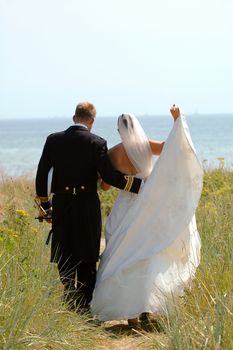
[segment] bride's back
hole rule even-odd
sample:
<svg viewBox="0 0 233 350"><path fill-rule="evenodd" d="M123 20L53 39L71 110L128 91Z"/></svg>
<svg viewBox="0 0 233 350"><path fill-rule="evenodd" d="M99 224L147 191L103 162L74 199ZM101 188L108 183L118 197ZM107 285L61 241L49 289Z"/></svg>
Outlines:
<svg viewBox="0 0 233 350"><path fill-rule="evenodd" d="M135 168L129 159L122 143L116 145L109 150L109 156L113 165L115 169L125 174L131 175L135 175L137 172Z"/></svg>
<svg viewBox="0 0 233 350"><path fill-rule="evenodd" d="M119 143L113 147L108 151L109 155L109 156L114 167L116 169L122 172L123 173L130 175L135 175L137 172L135 168L128 157L124 147L122 143ZM151 151L153 155L160 155L161 152L164 145L164 142L159 141L155 140L148 140L150 145Z"/></svg>
<svg viewBox="0 0 233 350"><path fill-rule="evenodd" d="M109 150L108 154L114 168L119 171L125 174L130 175L134 175L138 174L140 177L147 178L152 170L152 155L159 155L162 150L164 142L153 140L149 140L145 134L141 126L135 116L129 113L123 113L118 119L118 130L122 140L122 143L119 143ZM102 181L101 184L101 189L108 190L110 186Z"/></svg>

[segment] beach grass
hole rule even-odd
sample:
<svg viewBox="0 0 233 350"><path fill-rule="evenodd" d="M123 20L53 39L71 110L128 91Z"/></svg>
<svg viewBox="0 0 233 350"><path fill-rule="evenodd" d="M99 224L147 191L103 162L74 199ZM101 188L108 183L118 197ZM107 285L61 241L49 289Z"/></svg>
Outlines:
<svg viewBox="0 0 233 350"><path fill-rule="evenodd" d="M11 349L122 349L218 349L229 350L233 349L233 172L224 169L224 166L217 169L205 171L204 184L202 195L197 212L197 222L202 241L202 253L201 263L191 287L180 300L174 301L174 309L172 313L165 316L158 316L156 322L138 330L130 330L125 327L106 325L95 327L89 322L90 316L69 312L61 302L62 290L56 267L49 263L50 248L45 243L49 229L49 224L41 223L34 219L37 214L37 210L34 205L34 185L32 179L24 177L13 179L3 175L0 186L0 349L6 350ZM117 189L109 192L100 192L102 206L103 222L110 211L117 194Z"/></svg>

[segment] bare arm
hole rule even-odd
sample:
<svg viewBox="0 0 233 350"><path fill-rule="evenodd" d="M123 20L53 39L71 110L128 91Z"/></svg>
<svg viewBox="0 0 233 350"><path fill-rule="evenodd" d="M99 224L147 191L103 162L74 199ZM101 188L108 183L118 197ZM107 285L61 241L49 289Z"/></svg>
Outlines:
<svg viewBox="0 0 233 350"><path fill-rule="evenodd" d="M170 109L170 111L174 120L174 123L179 116L180 116L180 112L179 107L177 107L174 103L173 105Z"/></svg>
<svg viewBox="0 0 233 350"><path fill-rule="evenodd" d="M106 191L110 189L109 188L112 186L108 184L102 180L101 181L100 185L102 190Z"/></svg>
<svg viewBox="0 0 233 350"><path fill-rule="evenodd" d="M149 140L150 145L153 155L160 155L161 153L165 142L158 141L154 140ZM180 116L180 112L179 107L177 107L174 103L173 105L170 109L171 114L175 122L178 117Z"/></svg>
<svg viewBox="0 0 233 350"><path fill-rule="evenodd" d="M163 148L165 142L153 140L149 140L150 145L151 149L153 155L160 155Z"/></svg>
<svg viewBox="0 0 233 350"><path fill-rule="evenodd" d="M134 174L132 167L132 165L127 157L123 147L122 148L122 144L119 144L109 150L109 155L113 164L115 168L122 172L130 174ZM162 151L163 147L165 143L164 141L150 140L149 141L151 149L153 155L160 155ZM176 119L180 116L180 111L178 107L174 104L173 105L170 109L171 114L175 123ZM101 185L102 190L107 191L111 186L102 180L100 185ZM123 160L123 164L118 164L118 160Z"/></svg>

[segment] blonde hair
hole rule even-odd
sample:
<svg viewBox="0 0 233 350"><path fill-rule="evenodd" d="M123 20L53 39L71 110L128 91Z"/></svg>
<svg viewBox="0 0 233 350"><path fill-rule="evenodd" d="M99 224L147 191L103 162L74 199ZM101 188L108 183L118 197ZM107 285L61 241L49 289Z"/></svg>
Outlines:
<svg viewBox="0 0 233 350"><path fill-rule="evenodd" d="M91 118L95 118L96 114L96 110L95 106L91 103L87 101L83 101L85 102L81 102L76 106L75 113L75 118L79 118L85 120L87 120Z"/></svg>

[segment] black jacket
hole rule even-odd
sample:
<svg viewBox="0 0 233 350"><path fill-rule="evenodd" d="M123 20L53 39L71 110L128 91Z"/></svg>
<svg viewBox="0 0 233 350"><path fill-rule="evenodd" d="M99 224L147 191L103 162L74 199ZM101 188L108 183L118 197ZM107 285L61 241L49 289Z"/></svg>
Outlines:
<svg viewBox="0 0 233 350"><path fill-rule="evenodd" d="M96 183L99 173L104 181L118 188L123 189L126 187L128 180L124 175L119 172L114 170L108 157L107 152L107 145L104 139L90 132L86 128L77 126L72 126L64 131L52 134L47 138L38 167L36 178L36 191L38 196L47 197L47 179L50 168L53 167L52 193L62 190L67 186L71 186L84 185L96 188ZM131 178L133 184L127 189L131 192L138 192L142 180L135 178Z"/></svg>
<svg viewBox="0 0 233 350"><path fill-rule="evenodd" d="M107 153L107 145L104 139L92 133L87 129L83 127L74 125L64 131L52 134L47 138L38 167L36 178L36 192L39 197L44 197L48 196L47 185L48 172L53 166L53 176L51 192L55 194L53 197L53 226L52 249L52 261L57 261L61 255L68 258L71 256L77 260L98 261L101 229L101 216L99 199L97 193L97 181L99 174L105 182L121 189L126 189L132 192L138 192L141 183L140 179L129 177L113 169ZM76 195L68 194L72 188L79 189Z"/></svg>

